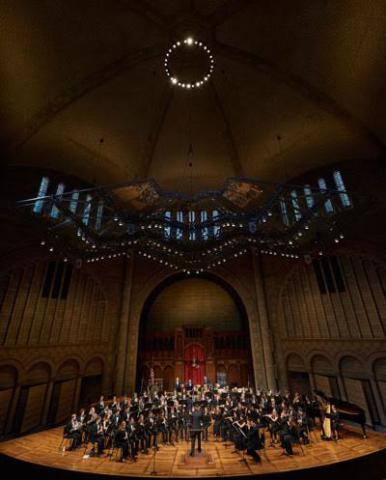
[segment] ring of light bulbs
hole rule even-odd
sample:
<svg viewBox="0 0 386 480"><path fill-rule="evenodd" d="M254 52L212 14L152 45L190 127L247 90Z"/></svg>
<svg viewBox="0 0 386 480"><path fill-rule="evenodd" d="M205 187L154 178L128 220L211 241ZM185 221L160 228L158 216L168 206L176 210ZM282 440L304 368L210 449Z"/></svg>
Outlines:
<svg viewBox="0 0 386 480"><path fill-rule="evenodd" d="M205 84L210 78L213 72L214 68L214 58L212 53L210 49L203 42L195 40L191 37L188 37L182 41L178 41L173 44L168 50L165 55L164 62L165 73L169 78L172 84L185 89L191 89L198 88ZM189 82L181 82L171 71L169 67L169 63L172 57L174 52L178 49L185 46L190 47L195 47L200 49L207 55L208 59L208 63L209 67L204 76L196 80L193 80Z"/></svg>

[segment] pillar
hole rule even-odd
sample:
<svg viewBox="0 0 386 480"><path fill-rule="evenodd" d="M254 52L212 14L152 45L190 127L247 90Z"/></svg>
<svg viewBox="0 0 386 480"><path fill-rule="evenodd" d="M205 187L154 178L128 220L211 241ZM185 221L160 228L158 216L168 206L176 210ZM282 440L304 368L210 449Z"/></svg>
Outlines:
<svg viewBox="0 0 386 480"><path fill-rule="evenodd" d="M254 275L255 282L257 309L259 320L264 362L267 389L276 390L276 383L274 371L274 365L272 347L267 308L263 279L262 278L261 259L259 254L253 249L252 251Z"/></svg>
<svg viewBox="0 0 386 480"><path fill-rule="evenodd" d="M372 377L370 378L371 388L373 393L374 399L377 409L381 425L386 425L386 418L383 406L382 401L379 394L379 390L376 379Z"/></svg>
<svg viewBox="0 0 386 480"><path fill-rule="evenodd" d="M51 399L54 385L54 381L50 381L47 386L46 394L45 399L42 416L41 423L42 425L46 425L48 420L48 415L50 407Z"/></svg>
<svg viewBox="0 0 386 480"><path fill-rule="evenodd" d="M126 258L124 268L124 276L122 290L121 304L119 324L117 335L117 350L115 366L115 372L114 393L118 395L124 394L125 385L126 365L127 350L129 329L129 321L132 285L134 262L134 256L132 252L129 258Z"/></svg>
<svg viewBox="0 0 386 480"><path fill-rule="evenodd" d="M14 418L16 411L18 403L21 390L21 386L19 383L15 388L12 396L10 409L9 409L4 432L6 434L10 433L12 430Z"/></svg>

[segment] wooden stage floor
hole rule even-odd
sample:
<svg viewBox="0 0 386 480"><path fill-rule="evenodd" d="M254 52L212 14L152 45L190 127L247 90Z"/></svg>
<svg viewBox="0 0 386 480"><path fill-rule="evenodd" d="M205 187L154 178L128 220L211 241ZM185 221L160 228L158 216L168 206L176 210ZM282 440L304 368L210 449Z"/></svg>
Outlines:
<svg viewBox="0 0 386 480"><path fill-rule="evenodd" d="M381 460L386 463L386 435L375 432L368 432L368 439L363 439L358 430L346 426L343 439L337 442L320 440L320 432L316 430L311 434L312 444L303 447L304 455L298 445L294 447L295 456L291 457L283 456L280 446L266 448L259 452L262 459L261 464L255 464L249 456L246 463L240 462L241 456L233 452L233 446L226 447L223 443L214 442L212 438L202 445L210 459L210 463L203 463L198 459L193 459L185 465L184 458L189 448L188 442L181 442L174 446L161 446L156 456L155 470L160 477L199 477L260 475L291 471L308 468L326 466L355 459L377 452L382 455ZM107 457L82 459L84 448L70 452L59 451L63 428L55 428L0 443L0 453L18 460L57 469L65 469L73 472L83 472L108 475L141 477L150 476L153 469L152 454L139 454L137 462L120 463ZM311 470L309 478L313 478ZM366 480L372 476L366 475Z"/></svg>

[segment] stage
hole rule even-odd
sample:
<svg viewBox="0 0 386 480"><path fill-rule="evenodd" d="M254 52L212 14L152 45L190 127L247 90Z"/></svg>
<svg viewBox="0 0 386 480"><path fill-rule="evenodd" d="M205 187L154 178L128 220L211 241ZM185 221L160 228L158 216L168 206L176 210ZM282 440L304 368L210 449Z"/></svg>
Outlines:
<svg viewBox="0 0 386 480"><path fill-rule="evenodd" d="M278 478L328 478L335 480L338 476L354 478L376 479L384 478L386 474L386 435L370 431L367 439L363 439L358 429L346 428L344 432L344 438L337 442L320 440L319 430L311 433L312 444L302 447L294 446L295 455L291 457L284 456L280 447L268 447L259 452L262 460L260 464L255 464L250 457L246 457L246 462L241 461L241 454L233 453L233 445L214 442L213 438L203 444L205 456L192 459L185 457L190 445L186 442L180 442L175 447L161 445L154 462L153 454L140 454L136 463L129 462L121 463L107 456L83 459L84 448L70 452L59 450L62 438L63 428L55 428L0 443L1 464L12 468L16 475L23 474L41 480L46 478L67 479L96 477L108 475L109 479L121 476L137 477L160 476L164 478L193 477L226 477L257 476L261 479L269 477ZM154 469L156 474L152 475Z"/></svg>

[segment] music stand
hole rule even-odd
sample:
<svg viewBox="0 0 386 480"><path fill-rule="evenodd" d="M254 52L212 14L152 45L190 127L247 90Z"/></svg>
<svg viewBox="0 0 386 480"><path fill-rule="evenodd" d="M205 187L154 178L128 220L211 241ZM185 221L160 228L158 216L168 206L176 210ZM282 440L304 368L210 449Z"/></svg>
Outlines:
<svg viewBox="0 0 386 480"><path fill-rule="evenodd" d="M154 475L153 476L158 474L156 470L156 458L157 450L158 450L156 446L152 446L153 450L152 467L152 472L151 470L150 475Z"/></svg>

